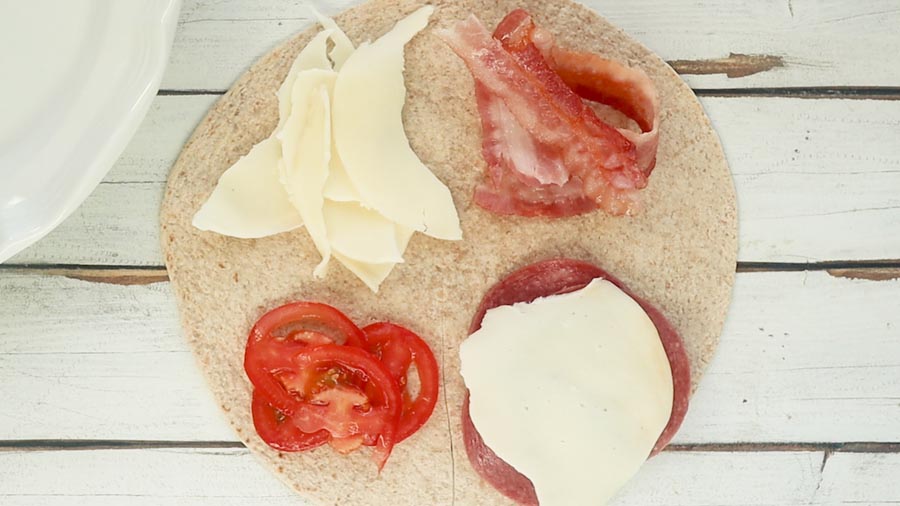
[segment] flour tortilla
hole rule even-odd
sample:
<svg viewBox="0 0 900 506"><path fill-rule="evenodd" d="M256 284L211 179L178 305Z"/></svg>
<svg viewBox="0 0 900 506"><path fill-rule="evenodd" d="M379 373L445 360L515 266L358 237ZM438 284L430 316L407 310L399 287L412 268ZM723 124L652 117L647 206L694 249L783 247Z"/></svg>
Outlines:
<svg viewBox="0 0 900 506"><path fill-rule="evenodd" d="M186 335L216 398L241 440L270 468L313 504L378 505L510 504L474 473L462 448L460 414L465 387L459 373L458 347L484 292L507 273L529 263L562 255L592 262L609 271L663 311L683 336L692 364L694 388L714 352L731 297L737 249L736 203L731 177L719 141L692 92L661 59L587 8L568 1L440 1L430 27L407 46L405 127L415 152L450 188L460 215L465 240L446 243L416 233L404 258L376 294L336 262L322 281L311 275L320 258L305 230L257 240L239 240L193 229L191 219L213 189L221 173L273 130L279 118L275 93L296 55L318 29L312 28L263 57L218 101L191 137L171 172L161 213L161 240ZM471 76L461 61L432 32L474 12L490 27L516 6L525 8L566 47L596 52L644 69L655 83L661 98L661 128L658 164L643 195L648 205L638 218L614 218L599 212L573 218L550 220L495 216L472 204L473 189L482 176L481 135ZM442 367L443 391L433 416L423 429L396 448L380 477L366 450L342 457L326 446L310 452L290 454L272 450L255 434L250 413L251 386L241 368L246 336L253 322L268 309L292 300L317 300L339 307L360 325L387 319L412 328L430 343ZM337 16L337 22L357 44L382 34L423 3L410 0L374 0Z"/></svg>

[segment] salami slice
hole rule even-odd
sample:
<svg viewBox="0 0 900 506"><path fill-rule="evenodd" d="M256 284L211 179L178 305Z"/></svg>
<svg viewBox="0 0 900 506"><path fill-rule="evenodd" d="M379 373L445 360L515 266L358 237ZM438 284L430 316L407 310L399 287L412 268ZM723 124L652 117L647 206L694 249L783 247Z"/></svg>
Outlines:
<svg viewBox="0 0 900 506"><path fill-rule="evenodd" d="M673 407L669 422L659 437L651 453L651 457L660 452L672 439L682 423L688 408L690 389L690 366L682 339L661 312L648 302L635 295L620 281L599 267L583 261L562 258L543 261L522 268L512 273L492 287L484 297L470 325L469 335L478 330L487 311L495 307L522 302L531 302L538 298L576 291L586 286L595 278L602 278L611 282L631 297L642 307L656 327L669 361L673 379ZM537 505L538 501L533 485L530 480L494 453L484 442L469 416L469 400L467 394L462 410L462 429L466 452L473 467L484 479L505 496L523 505Z"/></svg>

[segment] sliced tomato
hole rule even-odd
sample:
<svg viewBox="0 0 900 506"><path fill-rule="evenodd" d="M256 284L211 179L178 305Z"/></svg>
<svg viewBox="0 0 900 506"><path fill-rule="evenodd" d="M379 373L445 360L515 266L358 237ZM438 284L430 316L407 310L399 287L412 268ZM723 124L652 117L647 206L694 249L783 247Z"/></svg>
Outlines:
<svg viewBox="0 0 900 506"><path fill-rule="evenodd" d="M323 430L312 433L304 433L293 423L290 417L271 405L259 391L254 391L252 401L252 414L254 426L258 434L270 446L281 451L305 451L323 445L332 438L327 431Z"/></svg>
<svg viewBox="0 0 900 506"><path fill-rule="evenodd" d="M292 359L300 352L309 347L335 343L361 348L365 346L365 337L361 330L340 311L326 304L307 302L295 302L270 310L258 320L249 333L245 354L244 367L249 379L264 395L267 400L285 414L293 416L295 400L283 383L284 375L295 369Z"/></svg>
<svg viewBox="0 0 900 506"><path fill-rule="evenodd" d="M369 352L379 358L396 381L403 401L403 406L395 442L400 442L414 433L425 424L431 415L437 402L439 387L438 364L429 346L418 335L403 327L389 322L380 322L364 327ZM417 396L413 397L408 384L409 370L414 363L419 385Z"/></svg>
<svg viewBox="0 0 900 506"><path fill-rule="evenodd" d="M339 344L361 347L365 346L365 335L349 318L336 308L323 303L307 302L292 302L269 311L260 318L251 330L248 344L276 341L290 341L308 344L327 344L326 340Z"/></svg>
<svg viewBox="0 0 900 506"><path fill-rule="evenodd" d="M346 451L350 443L360 444L358 437L376 448L374 456L380 470L389 456L396 441L397 428L402 408L402 399L397 383L384 365L362 348L332 344L325 344L314 347L307 347L293 356L294 370L285 372L286 377L283 384L294 400L291 418L298 429L305 433L314 433L324 429L337 441L335 448ZM346 439L357 437L357 441Z"/></svg>

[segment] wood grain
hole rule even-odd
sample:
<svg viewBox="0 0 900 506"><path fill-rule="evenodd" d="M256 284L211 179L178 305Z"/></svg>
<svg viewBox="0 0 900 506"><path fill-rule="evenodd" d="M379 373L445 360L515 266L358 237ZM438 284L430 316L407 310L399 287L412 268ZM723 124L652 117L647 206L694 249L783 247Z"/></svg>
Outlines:
<svg viewBox="0 0 900 506"><path fill-rule="evenodd" d="M79 452L48 452L0 453L0 499L19 505L61 505L78 504L109 505L126 503L138 505L188 505L213 503L223 505L296 505L304 503L266 471L244 449L197 450L189 449L164 450L102 450ZM827 504L823 502L810 503L822 478L821 465L824 455L820 452L738 453L685 452L664 454L648 462L612 506L749 506ZM879 490L868 494L885 500L898 498L897 492L884 487ZM849 465L865 459L867 455L847 455ZM46 480L48 476L66 476L66 480ZM819 501L828 499L819 488Z"/></svg>
<svg viewBox="0 0 900 506"><path fill-rule="evenodd" d="M900 81L900 38L896 36L896 26L900 25L900 9L894 0L872 0L864 2L821 2L814 0L768 0L735 3L730 0L687 2L679 0L642 0L627 2L612 0L583 0L584 4L592 8L666 59L687 67L683 77L694 88L723 88L821 86L896 86ZM311 24L309 13L302 2L267 0L249 2L213 2L190 0L185 2L168 70L161 85L166 89L191 90L224 90L251 64L282 41ZM356 0L312 1L325 12L335 13L360 2ZM731 53L750 57L724 66ZM872 54L878 54L881 61L872 64ZM781 64L760 66L761 61Z"/></svg>
<svg viewBox="0 0 900 506"><path fill-rule="evenodd" d="M862 504L874 506L883 505L895 505L900 503L900 490L896 480L900 473L900 454L848 454L838 453L829 458L825 466L820 485L813 497L813 504L846 505L855 505Z"/></svg>
<svg viewBox="0 0 900 506"><path fill-rule="evenodd" d="M790 272L739 273L734 302L721 347L674 448L646 466L619 505L895 505L899 503L900 447L899 281L896 266L879 266L867 260L900 258L900 220L896 190L900 185L900 103L896 100L900 83L900 10L894 0L825 3L814 0L764 0L759 2L652 0L590 0L586 3L669 60L699 93L721 136L736 177L743 230L741 259L754 270L773 268L768 262L788 262ZM187 136L221 92L258 57L311 22L303 3L272 0L245 2L186 0L162 93L131 144L93 196L59 230L12 262L52 266L54 270L0 270L0 447L0 503L19 505L298 505L300 500L239 447L201 380L178 327L171 292L157 270L118 270L123 266L161 266L156 227L162 185ZM357 0L314 1L329 14L355 4ZM71 264L113 267L109 269L72 269ZM802 272L807 262L828 272ZM184 97L185 89L205 94Z"/></svg>
<svg viewBox="0 0 900 506"><path fill-rule="evenodd" d="M0 452L0 499L4 504L45 506L90 504L100 506L126 504L139 506L192 505L214 504L228 506L295 506L304 504L272 475L259 466L246 449L177 449L91 450L76 452ZM771 453L720 453L698 452L664 453L647 463L611 506L783 506L890 505L900 503L900 489L892 485L900 470L900 454L838 453L828 456L823 452L790 451Z"/></svg>
<svg viewBox="0 0 900 506"><path fill-rule="evenodd" d="M900 154L900 101L846 100L747 97L739 98L705 97L701 100L721 138L734 176L739 197L741 261L788 262L813 262L835 260L896 259L900 256ZM162 266L157 227L163 185L170 167L194 126L217 97L213 96L158 96L144 124L117 164L84 205L44 240L12 259L9 264L72 264Z"/></svg>
<svg viewBox="0 0 900 506"><path fill-rule="evenodd" d="M734 301L718 352L694 400L677 444L790 443L900 442L896 421L900 419L900 341L896 337L900 322L900 282L836 278L825 272L738 273ZM106 439L236 441L198 374L179 328L175 309L167 283L125 286L81 281L58 276L0 271L0 381L0 440L27 439Z"/></svg>

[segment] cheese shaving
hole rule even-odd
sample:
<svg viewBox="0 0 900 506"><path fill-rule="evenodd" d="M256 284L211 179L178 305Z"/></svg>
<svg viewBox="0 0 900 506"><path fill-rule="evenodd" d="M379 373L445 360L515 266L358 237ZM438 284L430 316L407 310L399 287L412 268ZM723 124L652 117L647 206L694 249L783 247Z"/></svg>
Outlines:
<svg viewBox="0 0 900 506"><path fill-rule="evenodd" d="M335 258L374 292L400 262L413 233L419 231L437 238L454 240L462 237L458 216L448 188L420 161L410 147L403 128L401 116L406 94L403 76L403 46L427 25L433 8L426 5L398 22L387 34L357 49L335 22L312 9L323 28L298 55L278 91L279 123L274 132L224 173L212 195L193 219L195 227L239 238L259 238L304 226L322 259L312 272L319 278L325 277L330 258Z"/></svg>

